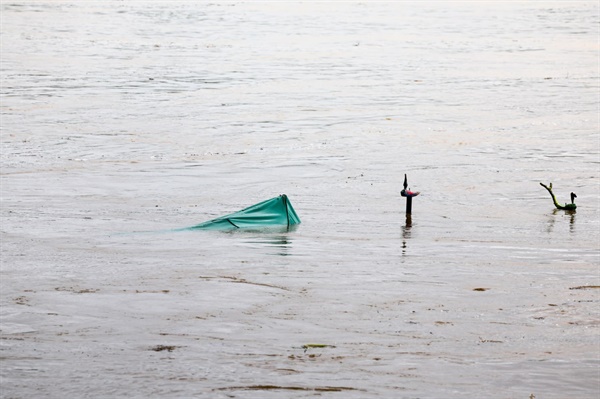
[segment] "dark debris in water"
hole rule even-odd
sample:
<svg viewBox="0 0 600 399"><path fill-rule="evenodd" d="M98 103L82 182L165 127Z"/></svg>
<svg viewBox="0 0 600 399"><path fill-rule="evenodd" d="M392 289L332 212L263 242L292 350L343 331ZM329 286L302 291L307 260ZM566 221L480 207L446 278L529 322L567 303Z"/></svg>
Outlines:
<svg viewBox="0 0 600 399"><path fill-rule="evenodd" d="M306 351L307 349L314 348L335 348L335 346L334 345L324 344L319 344L312 343L308 344L302 345L302 348Z"/></svg>
<svg viewBox="0 0 600 399"><path fill-rule="evenodd" d="M482 343L503 343L503 341L498 340L484 339L480 337L479 338L479 342Z"/></svg>
<svg viewBox="0 0 600 399"><path fill-rule="evenodd" d="M170 292L170 290L137 290L136 288L135 292L136 294L145 293L165 293L165 294Z"/></svg>
<svg viewBox="0 0 600 399"><path fill-rule="evenodd" d="M178 346L168 345L157 345L153 347L150 349L157 352L166 351L171 352L178 348Z"/></svg>

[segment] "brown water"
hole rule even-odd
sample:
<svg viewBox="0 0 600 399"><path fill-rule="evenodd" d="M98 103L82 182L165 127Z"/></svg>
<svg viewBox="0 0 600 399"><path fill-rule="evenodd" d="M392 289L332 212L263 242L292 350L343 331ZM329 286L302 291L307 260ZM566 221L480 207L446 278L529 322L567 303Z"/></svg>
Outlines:
<svg viewBox="0 0 600 399"><path fill-rule="evenodd" d="M2 86L0 360L2 398L122 397L291 398L309 397L388 398L596 398L600 393L599 289L600 281L599 5L592 1L549 2L291 3L210 3L139 1L74 2L46 1L1 2ZM284 193L288 195L303 223L293 231L169 233ZM539 182L552 183L561 203L577 192L577 213L556 210ZM407 219L399 192L406 172L411 189L423 192L413 202L413 216Z"/></svg>

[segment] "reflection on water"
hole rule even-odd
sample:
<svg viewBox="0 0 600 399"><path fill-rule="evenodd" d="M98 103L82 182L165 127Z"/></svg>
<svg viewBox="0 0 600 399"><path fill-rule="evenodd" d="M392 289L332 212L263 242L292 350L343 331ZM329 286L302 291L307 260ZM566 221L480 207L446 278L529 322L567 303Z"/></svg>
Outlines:
<svg viewBox="0 0 600 399"><path fill-rule="evenodd" d="M268 253L271 255L286 256L290 255L290 251L292 246L291 234L287 234L296 230L297 226L292 226L288 227L275 229L271 228L267 230L264 229L259 231L255 230L251 232L249 231L244 231L243 234L253 233L253 235L243 242L254 248L264 249L265 248L269 249Z"/></svg>
<svg viewBox="0 0 600 399"><path fill-rule="evenodd" d="M402 255L405 256L407 251L407 243L410 238L411 238L412 220L412 215L409 213L406 214L406 219L405 224L402 228L402 239L403 237L402 246Z"/></svg>
<svg viewBox="0 0 600 399"><path fill-rule="evenodd" d="M554 209L550 218L549 216L548 223L547 232L551 234L554 230L555 224L557 219L557 215L561 216L568 217L569 223L569 232L574 234L575 230L576 210L564 210Z"/></svg>

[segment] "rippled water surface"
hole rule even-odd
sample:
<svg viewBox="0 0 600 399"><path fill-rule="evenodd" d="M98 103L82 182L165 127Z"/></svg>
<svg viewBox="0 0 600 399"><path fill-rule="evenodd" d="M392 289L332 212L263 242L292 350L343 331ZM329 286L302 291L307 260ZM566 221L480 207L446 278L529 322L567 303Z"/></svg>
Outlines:
<svg viewBox="0 0 600 399"><path fill-rule="evenodd" d="M308 3L147 1L15 1L0 3L2 262L0 278L0 395L5 398L119 397L288 398L313 397L386 398L596 398L600 393L599 289L600 277L599 4L593 1ZM287 194L303 223L293 231L172 232L282 194ZM577 212L557 211L539 182L552 183L560 203L576 192ZM405 173L412 189L420 192L408 217L400 193Z"/></svg>

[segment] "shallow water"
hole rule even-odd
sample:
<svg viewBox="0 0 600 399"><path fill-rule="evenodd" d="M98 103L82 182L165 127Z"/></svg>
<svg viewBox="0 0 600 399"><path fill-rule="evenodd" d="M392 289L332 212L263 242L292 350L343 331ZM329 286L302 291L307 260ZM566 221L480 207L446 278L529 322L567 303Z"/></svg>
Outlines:
<svg viewBox="0 0 600 399"><path fill-rule="evenodd" d="M341 3L275 4L120 1L95 2L19 1L1 3L2 124L2 245L0 343L2 397L306 397L319 396L421 398L495 397L500 398L596 398L600 392L599 363L600 209L598 7L596 2ZM283 193L288 195L303 223L294 231L169 232L229 213ZM577 213L556 210L539 182L552 183L560 202L577 192ZM405 172L411 188L423 193L413 201L413 216L407 219L400 193Z"/></svg>

